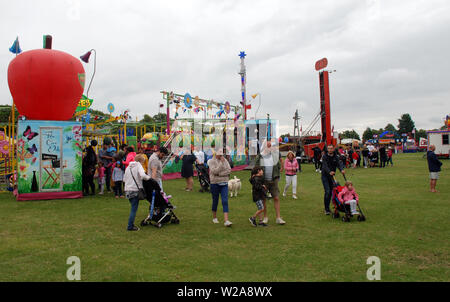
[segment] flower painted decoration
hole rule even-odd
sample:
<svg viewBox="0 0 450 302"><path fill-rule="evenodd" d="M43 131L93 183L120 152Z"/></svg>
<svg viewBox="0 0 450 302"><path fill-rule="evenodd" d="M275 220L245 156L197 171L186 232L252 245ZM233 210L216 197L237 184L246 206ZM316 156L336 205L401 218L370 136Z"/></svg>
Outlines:
<svg viewBox="0 0 450 302"><path fill-rule="evenodd" d="M7 141L3 140L1 140L0 143L0 153L4 154L8 154L9 152L9 143Z"/></svg>
<svg viewBox="0 0 450 302"><path fill-rule="evenodd" d="M18 163L19 173L21 174L26 173L30 165L26 162L27 161L22 160Z"/></svg>

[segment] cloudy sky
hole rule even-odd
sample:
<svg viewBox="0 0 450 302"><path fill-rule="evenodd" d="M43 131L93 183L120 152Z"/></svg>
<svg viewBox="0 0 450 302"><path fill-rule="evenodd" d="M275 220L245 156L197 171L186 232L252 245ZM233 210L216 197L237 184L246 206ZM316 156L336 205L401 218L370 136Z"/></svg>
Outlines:
<svg viewBox="0 0 450 302"><path fill-rule="evenodd" d="M162 100L161 89L182 94L188 92L193 96L238 104L240 100L239 52L243 50L247 53L247 94L261 93L261 106L256 117L263 118L267 114L280 121L281 133L293 132L293 117L295 110L299 109L303 130L307 127L319 111L319 93L318 74L314 68L315 61L324 57L328 58L328 69L337 71L330 74L331 106L332 123L337 131L354 129L361 134L366 127L377 128L385 127L387 123L398 124L397 119L404 113L410 113L418 128L430 129L442 126L445 115L449 114L450 86L448 73L450 69L450 1L341 0L337 1L241 0L128 1L122 0L96 1L74 0L34 1L17 0L0 2L0 44L3 50L0 54L0 104L11 104L11 97L7 82L7 68L14 55L8 51L17 35L23 51L42 48L42 35L47 34L53 35L53 48L67 52L77 57L93 47L97 52L97 68L89 94L94 100L94 108L106 111L107 104L113 102L117 111L129 109L134 117L142 118L144 113L155 114L159 111L158 105ZM84 64L88 84L93 72L93 63ZM248 116L254 116L259 101L257 97Z"/></svg>

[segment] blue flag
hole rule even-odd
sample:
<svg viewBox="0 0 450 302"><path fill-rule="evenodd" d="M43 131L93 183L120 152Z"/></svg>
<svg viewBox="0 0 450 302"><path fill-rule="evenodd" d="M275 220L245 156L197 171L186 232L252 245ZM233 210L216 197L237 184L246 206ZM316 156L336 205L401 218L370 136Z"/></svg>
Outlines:
<svg viewBox="0 0 450 302"><path fill-rule="evenodd" d="M21 51L18 38L18 36L9 50L11 52L15 54L18 54L22 52L22 49Z"/></svg>

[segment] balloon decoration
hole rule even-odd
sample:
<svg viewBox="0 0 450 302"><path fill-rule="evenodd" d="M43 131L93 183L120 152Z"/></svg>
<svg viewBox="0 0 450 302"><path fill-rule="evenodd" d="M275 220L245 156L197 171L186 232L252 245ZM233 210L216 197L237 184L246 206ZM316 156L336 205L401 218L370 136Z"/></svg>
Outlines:
<svg viewBox="0 0 450 302"><path fill-rule="evenodd" d="M289 142L289 138L287 137L288 136L284 137L284 142L287 143Z"/></svg>
<svg viewBox="0 0 450 302"><path fill-rule="evenodd" d="M85 72L81 63L78 59L67 53L61 51L49 49L37 49L24 52L18 55L10 63L8 69L8 84L15 104L20 114L25 116L27 119L40 120L69 120L73 115L82 96L84 88L85 76Z"/></svg>
<svg viewBox="0 0 450 302"><path fill-rule="evenodd" d="M199 107L200 105L200 101L198 96L197 95L194 99L194 105L195 107Z"/></svg>
<svg viewBox="0 0 450 302"><path fill-rule="evenodd" d="M108 111L108 112L113 113L115 109L114 105L111 103L109 103L107 107Z"/></svg>
<svg viewBox="0 0 450 302"><path fill-rule="evenodd" d="M186 108L191 108L192 106L192 98L189 93L186 93L184 97L184 104Z"/></svg>
<svg viewBox="0 0 450 302"><path fill-rule="evenodd" d="M147 133L141 138L141 142L144 144L149 144L151 142L157 141L159 138L157 133Z"/></svg>
<svg viewBox="0 0 450 302"><path fill-rule="evenodd" d="M227 101L225 104L225 109L224 109L227 114L229 114L231 110L231 106L229 102Z"/></svg>
<svg viewBox="0 0 450 302"><path fill-rule="evenodd" d="M217 102L213 100L208 100L200 99L197 95L193 98L189 93L185 93L184 96L179 94L175 94L172 92L161 92L166 96L166 100L168 100L169 105L173 104L177 105L173 109L175 119L179 118L181 114L189 113L190 118L192 118L192 113L199 114L202 110L204 113L204 117L209 118L215 118L228 119L230 114L234 111L234 118L231 118L235 121L243 116L240 111L239 114L236 106L232 106L228 101L224 103ZM211 112L216 107L218 111L214 112L216 113Z"/></svg>

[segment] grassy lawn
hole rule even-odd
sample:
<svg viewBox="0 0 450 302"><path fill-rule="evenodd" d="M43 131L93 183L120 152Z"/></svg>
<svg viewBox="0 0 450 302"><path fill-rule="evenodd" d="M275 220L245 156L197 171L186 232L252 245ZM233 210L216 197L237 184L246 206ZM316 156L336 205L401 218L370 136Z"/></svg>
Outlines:
<svg viewBox="0 0 450 302"><path fill-rule="evenodd" d="M126 232L126 226L130 207L127 199L115 199L112 194L74 200L63 200L16 202L9 193L0 194L0 281L66 281L66 258L77 255L81 260L81 281L367 281L366 272L370 266L365 262L370 255L381 259L381 281L450 281L450 162L445 160L437 188L441 193L430 194L427 165L421 154L394 155L394 167L348 170L348 174L359 194L361 206L368 221L346 223L323 215L323 190L319 174L315 173L312 165L303 165L303 172L299 174L298 200L293 200L290 195L281 198L281 214L287 224L283 226L275 225L275 216L272 202L268 202L269 228L252 227L247 218L257 210L251 198L249 171L233 173L241 179L243 186L238 197L230 199L230 220L234 223L231 228L224 227L220 204L218 213L221 223L215 226L211 221L211 194L197 192L199 185L195 180L195 191L186 193L184 179L164 182L164 189L172 196L181 225L167 225L160 229L146 227L137 232ZM148 213L148 202L141 201L136 220L137 225ZM280 183L280 190L285 184L284 174Z"/></svg>

